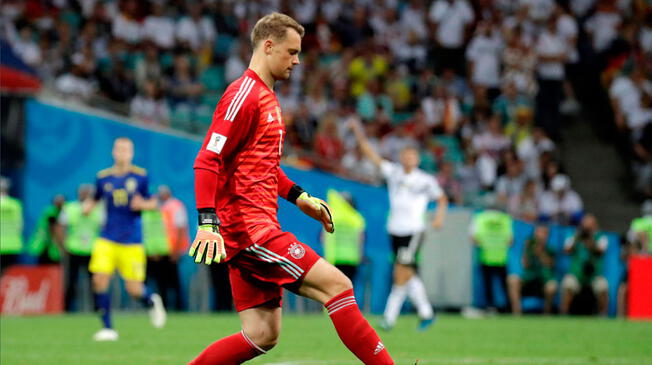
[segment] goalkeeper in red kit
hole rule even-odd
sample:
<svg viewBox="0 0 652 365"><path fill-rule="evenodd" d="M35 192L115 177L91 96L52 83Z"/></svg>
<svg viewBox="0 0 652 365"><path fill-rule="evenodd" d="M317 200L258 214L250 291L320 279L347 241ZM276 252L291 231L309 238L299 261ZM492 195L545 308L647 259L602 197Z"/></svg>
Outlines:
<svg viewBox="0 0 652 365"><path fill-rule="evenodd" d="M377 334L362 315L356 303L351 282L344 274L320 257L292 234L281 230L277 217L278 195L297 205L304 213L321 222L326 232L333 232L334 228L329 208L322 200L312 197L287 177L280 166L285 129L279 104L273 89L275 81L288 79L294 66L298 65L304 28L290 17L279 13L272 13L260 19L255 25L251 35L253 54L248 68L241 77L229 85L216 107L212 123L194 164L196 200L199 217L199 230L189 252L196 262L209 263L227 261L235 306L241 320L242 330L209 345L191 364L239 364L265 353L276 345L281 327L281 300L283 287L324 304L342 343L365 364L394 364Z"/></svg>

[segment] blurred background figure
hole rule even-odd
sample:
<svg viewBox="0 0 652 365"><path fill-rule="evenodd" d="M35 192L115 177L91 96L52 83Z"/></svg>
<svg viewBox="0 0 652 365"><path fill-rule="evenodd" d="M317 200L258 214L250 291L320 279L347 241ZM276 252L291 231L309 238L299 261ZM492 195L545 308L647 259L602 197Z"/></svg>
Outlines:
<svg viewBox="0 0 652 365"><path fill-rule="evenodd" d="M173 197L168 186L162 184L158 189L158 197L159 205L158 209L142 212L143 228L143 236L147 257L147 277L154 282L166 308L174 310L183 310L182 296L179 277L178 264L180 257L187 251L189 240L187 212L185 206L177 199Z"/></svg>
<svg viewBox="0 0 652 365"><path fill-rule="evenodd" d="M565 253L571 256L571 265L568 273L564 276L561 286L562 290L560 308L560 313L564 315L569 314L573 300L583 289L589 287L597 299L598 314L606 316L608 308L608 283L603 273L604 255L608 245L608 238L603 234L598 232L598 222L593 214L587 214L583 219L575 234L567 238L564 247ZM592 313L591 308L578 308L584 313Z"/></svg>
<svg viewBox="0 0 652 365"><path fill-rule="evenodd" d="M98 236L103 223L102 207L98 205L85 215L83 211L83 202L90 198L94 195L94 187L90 184L81 184L78 189L77 200L69 201L64 204L58 219L58 236L63 239L67 265L65 291L65 310L69 311L90 310L89 304L91 300L91 274L88 268L93 245ZM84 293L80 295L79 287L84 287ZM79 282L81 272L83 280L83 285ZM81 302L86 304L85 308L81 308Z"/></svg>
<svg viewBox="0 0 652 365"><path fill-rule="evenodd" d="M641 216L632 220L628 234L628 239L631 244L635 246L637 252L645 254L652 254L652 200L646 200L642 206L641 211Z"/></svg>
<svg viewBox="0 0 652 365"><path fill-rule="evenodd" d="M495 295L496 290L493 285L497 283L502 293L507 293L507 260L509 248L513 242L513 225L511 216L501 211L494 209L489 209L476 214L472 221L471 230L471 239L478 248L480 262L484 287L485 300L487 309L492 310L498 309L502 311L506 310L507 303L503 304L499 303ZM494 202L491 206L496 207Z"/></svg>
<svg viewBox="0 0 652 365"><path fill-rule="evenodd" d="M19 256L23 249L23 227L22 204L18 199L9 196L10 183L9 179L0 176L0 254L1 268L2 272L11 266L17 263Z"/></svg>
<svg viewBox="0 0 652 365"><path fill-rule="evenodd" d="M526 241L525 246L521 260L522 270L521 274L510 274L508 278L509 295L513 313L518 315L522 313L521 304L522 296L536 296L544 298L544 314L551 314L553 299L558 289L558 285L554 275L555 257L555 253L548 247L549 235L549 228L544 225L538 225L534 231L534 235Z"/></svg>
<svg viewBox="0 0 652 365"><path fill-rule="evenodd" d="M356 206L350 193L346 192L341 193L331 189L327 193L327 202L331 208L333 213L333 221L337 222L337 228L333 234L322 234L322 240L324 247L324 258L339 269L350 279L354 281L359 266L364 256L364 247L366 223L364 217L356 210Z"/></svg>
<svg viewBox="0 0 652 365"><path fill-rule="evenodd" d="M31 256L37 259L39 264L59 264L61 259L61 254L64 250L63 243L63 237L61 237L60 231L57 227L57 223L65 201L64 195L56 195L53 199L51 205L45 208L38 221L36 229L28 244L27 253Z"/></svg>

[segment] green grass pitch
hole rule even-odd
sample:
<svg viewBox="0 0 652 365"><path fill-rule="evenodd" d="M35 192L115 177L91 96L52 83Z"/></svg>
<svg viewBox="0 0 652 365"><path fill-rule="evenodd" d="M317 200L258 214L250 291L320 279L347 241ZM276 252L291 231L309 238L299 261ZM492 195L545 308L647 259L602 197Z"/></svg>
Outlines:
<svg viewBox="0 0 652 365"><path fill-rule="evenodd" d="M397 364L411 365L419 358L419 364L506 364L510 365L619 364L652 365L652 323L633 322L592 318L525 317L517 318L502 316L485 319L466 320L458 316L439 316L437 323L424 334L416 331L417 318L413 316L402 317L395 329L390 332L379 332ZM215 339L231 334L239 329L237 315L211 315L171 314L166 329L156 330L150 327L146 314L116 313L115 325L120 334L120 341L112 343L95 343L90 339L100 322L93 315L70 315L23 318L0 317L0 361L1 365L28 364L185 364ZM297 365L302 364L359 364L340 342L328 318L323 315L286 315L283 321L283 329L279 345L267 354L249 362L253 364ZM378 318L371 318L373 324Z"/></svg>

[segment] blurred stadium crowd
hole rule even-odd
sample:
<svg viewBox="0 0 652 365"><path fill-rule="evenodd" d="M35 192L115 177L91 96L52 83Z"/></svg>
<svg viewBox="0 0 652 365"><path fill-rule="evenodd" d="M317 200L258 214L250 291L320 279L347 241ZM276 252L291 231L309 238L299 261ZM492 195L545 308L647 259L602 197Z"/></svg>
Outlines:
<svg viewBox="0 0 652 365"><path fill-rule="evenodd" d="M608 90L604 97L611 101L595 108L607 108L609 128L615 132L622 155L630 162L639 197L652 198L652 4L638 0L475 0L350 0L346 1L324 0L193 1L177 0L80 0L26 1L6 0L1 4L2 35L25 62L35 68L50 91L65 98L126 115L150 126L203 135L211 122L214 106L227 85L244 73L251 50L248 35L257 18L274 10L295 17L306 29L300 66L295 68L290 82L280 83L276 91L283 110L288 133L284 151L286 163L318 168L344 177L378 185L382 180L375 166L362 155L350 130L352 123L362 123L368 137L385 159L397 161L400 149L409 145L419 145L422 169L435 175L451 201L459 205L482 206L491 200L519 221L579 225L584 214L583 203L560 162L557 148L564 123L600 101L599 90ZM595 75L599 87L584 81Z"/></svg>
<svg viewBox="0 0 652 365"><path fill-rule="evenodd" d="M379 177L372 165L361 156L348 129L349 120L360 120L384 157L395 161L402 145L419 144L422 169L436 174L453 203L478 204L481 193L492 190L515 217L531 221L540 218L559 223L577 223L584 205L558 162L555 146L565 119L581 111L575 93L583 81L579 68L595 63L611 100L615 125L636 175L636 187L642 195L652 193L652 120L651 95L652 13L648 2L631 0L587 0L579 1L523 0L518 1L414 0L289 1L265 0L244 2L163 0L141 1L60 0L56 1L3 1L3 34L23 60L37 69L44 82L61 95L128 114L143 123L202 134L210 123L214 107L223 89L246 69L250 46L246 35L260 15L277 10L291 15L307 28L301 65L294 73L291 82L279 84L277 91L288 127L286 161L316 167L351 178L377 184Z"/></svg>

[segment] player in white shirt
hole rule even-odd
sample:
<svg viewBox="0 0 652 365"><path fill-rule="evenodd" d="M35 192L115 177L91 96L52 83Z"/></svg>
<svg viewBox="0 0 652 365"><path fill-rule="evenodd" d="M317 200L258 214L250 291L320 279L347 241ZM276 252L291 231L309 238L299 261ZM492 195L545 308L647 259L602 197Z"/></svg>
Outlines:
<svg viewBox="0 0 652 365"><path fill-rule="evenodd" d="M387 303L381 328L390 330L395 324L404 301L408 296L417 309L420 320L418 330L426 330L434 322L434 314L423 283L417 274L417 257L426 227L425 218L428 202L437 200L437 209L434 220L430 223L437 229L442 227L448 203L447 198L434 177L419 169L419 151L413 147L404 147L400 153L400 164L390 162L380 157L370 144L358 123L351 123L351 127L361 148L362 153L378 167L387 182L390 205L390 210L387 226L395 256L393 285Z"/></svg>

